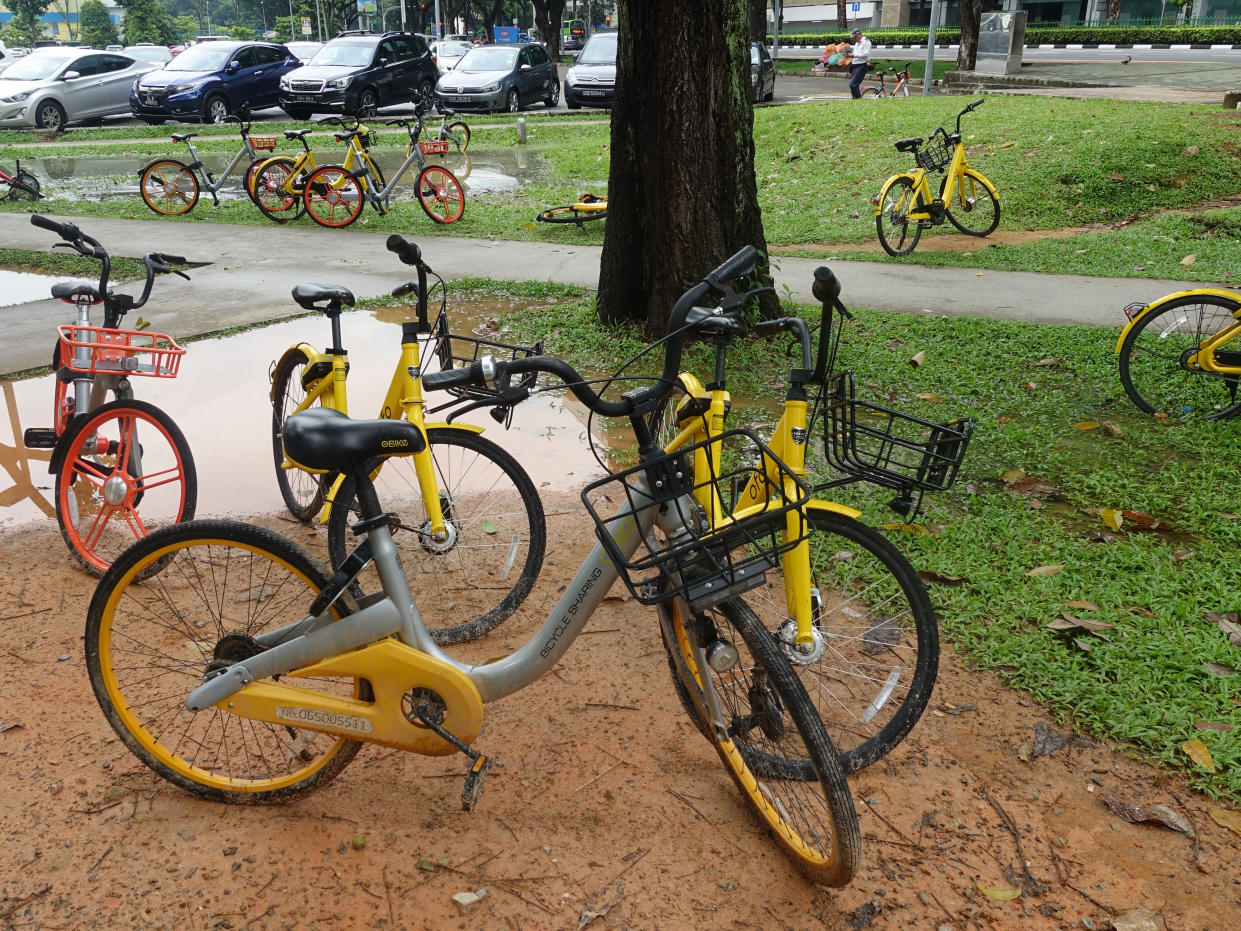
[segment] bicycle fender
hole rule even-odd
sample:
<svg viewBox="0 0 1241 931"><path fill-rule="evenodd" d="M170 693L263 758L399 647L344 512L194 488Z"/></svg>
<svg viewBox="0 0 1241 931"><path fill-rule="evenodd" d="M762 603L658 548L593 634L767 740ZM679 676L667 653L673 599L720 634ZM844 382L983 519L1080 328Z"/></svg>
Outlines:
<svg viewBox="0 0 1241 931"><path fill-rule="evenodd" d="M804 504L805 511L817 511L835 514L857 520L861 515L860 511L838 503L819 499L811 499Z"/></svg>
<svg viewBox="0 0 1241 931"><path fill-rule="evenodd" d="M425 424L425 430L439 429L456 430L477 434L482 434L486 428L468 423L450 422L434 422Z"/></svg>
<svg viewBox="0 0 1241 931"><path fill-rule="evenodd" d="M1122 330L1115 346L1114 353L1119 354L1123 343L1129 332L1143 319L1149 314L1171 301L1187 297L1217 297L1235 303L1241 303L1241 296L1236 292L1223 289L1207 288L1180 291L1166 295L1149 304L1139 313L1132 318Z"/></svg>
<svg viewBox="0 0 1241 931"><path fill-rule="evenodd" d="M1001 199L998 191L986 176L971 166L965 166L974 178L982 183L987 190L994 196L997 202Z"/></svg>
<svg viewBox="0 0 1241 931"><path fill-rule="evenodd" d="M288 357L297 352L302 352L308 360L312 361L321 354L319 350L307 343L299 343L288 348L283 354L271 367L269 371L269 379L272 383L269 392L269 400L274 403L274 393L275 389L274 374L281 366Z"/></svg>
<svg viewBox="0 0 1241 931"><path fill-rule="evenodd" d="M188 164L178 159L163 157L158 157L150 160L136 171L140 178L150 167L159 162L173 162L181 165L183 169L188 169Z"/></svg>
<svg viewBox="0 0 1241 931"><path fill-rule="evenodd" d="M874 216L878 217L881 213L884 196L892 185L901 178L908 178L912 184L917 185L917 180L912 173L901 173L891 177L883 184L878 195L875 200L875 205Z"/></svg>

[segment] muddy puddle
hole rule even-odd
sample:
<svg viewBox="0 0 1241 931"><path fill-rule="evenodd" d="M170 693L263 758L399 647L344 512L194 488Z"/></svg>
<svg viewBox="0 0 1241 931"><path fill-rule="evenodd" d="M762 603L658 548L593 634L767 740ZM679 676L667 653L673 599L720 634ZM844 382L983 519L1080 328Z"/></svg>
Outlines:
<svg viewBox="0 0 1241 931"><path fill-rule="evenodd" d="M189 343L177 378L133 378L136 396L165 410L181 428L193 453L198 477L198 516L242 516L284 509L276 483L272 449L269 369L288 347L304 341L322 347L330 337L327 319L314 315L227 337ZM458 419L478 426L519 460L541 490L571 490L604 473L590 450L587 412L577 401L558 392L535 395L515 409L508 431L481 408ZM11 526L54 516L54 480L47 470L49 450L25 450L21 439L25 428L52 426L53 375L15 381L0 381L0 398L6 423L0 430L0 525ZM401 322L413 309L385 308L345 313L341 319L343 342L350 354L348 393L350 413L356 417L376 417L399 357ZM521 304L490 299L450 307L453 332L466 334L483 325L490 339L505 341L491 330L491 321L520 310ZM616 441L597 417L591 425L597 447L605 449ZM439 368L432 354L422 353L428 371ZM427 397L431 405L447 399L441 392ZM428 421L443 420L447 413L428 415Z"/></svg>
<svg viewBox="0 0 1241 931"><path fill-rule="evenodd" d="M52 198L96 201L139 196L139 172L152 159L116 157L49 157L28 160L27 165L42 181L44 195ZM479 194L516 190L536 169L541 158L537 150L452 153L440 160L428 160L428 164L442 164L454 173L469 193ZM237 199L246 196L241 182L247 165L239 163L222 182L218 179L231 157L204 154L202 160L206 169L220 186L216 195L222 199ZM404 160L404 148L375 148L371 154L388 179L392 178ZM313 151L319 165L336 164L343 155L343 149L326 147ZM396 190L412 189L419 172L415 163L402 177ZM200 197L210 204L212 194L200 180ZM168 156L185 161L184 152L170 148ZM297 154L291 145L276 150L280 154Z"/></svg>

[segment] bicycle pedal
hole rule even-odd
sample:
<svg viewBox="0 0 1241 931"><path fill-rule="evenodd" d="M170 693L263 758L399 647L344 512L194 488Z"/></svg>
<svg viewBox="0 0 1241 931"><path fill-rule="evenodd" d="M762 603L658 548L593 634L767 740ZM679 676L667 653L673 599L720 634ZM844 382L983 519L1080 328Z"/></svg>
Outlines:
<svg viewBox="0 0 1241 931"><path fill-rule="evenodd" d="M23 442L25 447L29 449L51 449L55 447L57 442L57 435L53 429L47 428L27 428L23 434Z"/></svg>
<svg viewBox="0 0 1241 931"><path fill-rule="evenodd" d="M482 793L484 777L493 765L494 759L480 754L474 760L466 779L462 792L462 804L463 810L468 812L472 811Z"/></svg>

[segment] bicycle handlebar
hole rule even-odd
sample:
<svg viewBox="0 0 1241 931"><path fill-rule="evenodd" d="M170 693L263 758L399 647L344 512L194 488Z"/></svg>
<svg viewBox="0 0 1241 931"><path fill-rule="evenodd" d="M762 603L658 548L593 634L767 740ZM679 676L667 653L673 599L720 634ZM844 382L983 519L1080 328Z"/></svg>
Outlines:
<svg viewBox="0 0 1241 931"><path fill-rule="evenodd" d="M84 233L74 223L62 222L34 213L31 217L32 225L55 233L81 255L97 259L102 263L98 291L101 296L107 296L107 285L110 274L110 256L98 240Z"/></svg>

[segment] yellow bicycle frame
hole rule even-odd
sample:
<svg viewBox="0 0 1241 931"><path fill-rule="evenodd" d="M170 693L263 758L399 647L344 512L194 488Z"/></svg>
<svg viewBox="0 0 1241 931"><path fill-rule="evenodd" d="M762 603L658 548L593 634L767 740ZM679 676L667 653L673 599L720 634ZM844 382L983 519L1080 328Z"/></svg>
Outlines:
<svg viewBox="0 0 1241 931"><path fill-rule="evenodd" d="M1120 334L1114 350L1118 355L1127 335L1142 319L1171 301L1184 298L1199 297L1217 297L1238 304L1238 310L1233 313L1237 318L1236 322L1204 340L1199 345L1197 353L1185 361L1186 369L1229 375L1241 375L1241 366L1219 364L1215 359L1215 352L1241 332L1241 294L1223 289L1204 288L1181 291L1167 295L1148 305L1131 319Z"/></svg>
<svg viewBox="0 0 1241 931"><path fill-rule="evenodd" d="M686 393L681 409L693 403L699 409L706 403L706 410L700 415L678 415L679 434L664 448L668 454L695 443L693 467L695 495L714 528L781 505L770 497L771 488L780 487L788 501L800 497L799 490L785 486L793 481L770 464L766 475L754 475L740 493L733 511L729 513L711 476L719 475L720 441L730 397L727 391L718 387L708 391L693 374L685 372L677 376ZM786 538L801 538L800 542L782 556L787 612L797 623L796 645L813 644L812 572L808 537L804 525L806 511L826 511L857 519L861 512L830 501L810 499L803 508L790 510L786 516ZM772 435L769 446L773 454L785 464L790 472L800 478L805 477L806 425L807 401L786 399L782 416Z"/></svg>
<svg viewBox="0 0 1241 931"><path fill-rule="evenodd" d="M302 193L289 187L293 180L302 177L307 177L319 167L312 151L308 148L296 156L289 168L289 172L281 192L287 194L298 194ZM353 145L349 145L347 149L345 158L341 167L348 171L352 172L357 162ZM287 155L270 157L262 161L255 170L255 176L270 164L288 159ZM364 131L366 127L358 127Z"/></svg>

